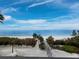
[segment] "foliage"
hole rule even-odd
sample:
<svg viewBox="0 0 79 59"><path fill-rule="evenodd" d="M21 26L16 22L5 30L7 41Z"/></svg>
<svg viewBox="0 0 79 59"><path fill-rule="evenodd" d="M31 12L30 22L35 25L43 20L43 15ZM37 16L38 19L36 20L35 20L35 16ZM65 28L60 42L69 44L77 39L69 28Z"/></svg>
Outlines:
<svg viewBox="0 0 79 59"><path fill-rule="evenodd" d="M4 37L0 37L0 45L14 45L12 44L17 45L23 45L30 46L34 47L35 46L37 41L33 38L28 38L22 39L16 38Z"/></svg>
<svg viewBox="0 0 79 59"><path fill-rule="evenodd" d="M42 41L43 43L44 39L41 35L38 35L38 41L39 39L41 43Z"/></svg>
<svg viewBox="0 0 79 59"><path fill-rule="evenodd" d="M70 53L79 53L79 48L78 48L74 46L64 45L62 48L62 50L66 51Z"/></svg>
<svg viewBox="0 0 79 59"><path fill-rule="evenodd" d="M52 48L58 49L66 51L70 53L79 53L79 36L73 36L75 37L68 38L65 40L56 40L54 43L53 47Z"/></svg>
<svg viewBox="0 0 79 59"><path fill-rule="evenodd" d="M72 36L76 36L77 34L76 30L73 30L72 35Z"/></svg>
<svg viewBox="0 0 79 59"><path fill-rule="evenodd" d="M49 36L46 40L50 47L53 47L54 42L54 38L51 36Z"/></svg>
<svg viewBox="0 0 79 59"><path fill-rule="evenodd" d="M26 38L25 41L25 45L31 45L33 48L36 44L37 40L36 40L32 38Z"/></svg>
<svg viewBox="0 0 79 59"><path fill-rule="evenodd" d="M4 21L4 17L1 13L0 16L0 21L2 24L3 19Z"/></svg>
<svg viewBox="0 0 79 59"><path fill-rule="evenodd" d="M69 45L74 46L79 48L79 36L75 36L75 37L70 38L66 40L65 41L66 45Z"/></svg>
<svg viewBox="0 0 79 59"><path fill-rule="evenodd" d="M65 41L63 40L56 40L55 42L54 40L54 45L64 45L65 43Z"/></svg>
<svg viewBox="0 0 79 59"><path fill-rule="evenodd" d="M39 36L35 33L34 32L32 36L34 37L32 38L37 38Z"/></svg>
<svg viewBox="0 0 79 59"><path fill-rule="evenodd" d="M42 50L45 50L46 47L44 43L43 42L39 44L39 48Z"/></svg>

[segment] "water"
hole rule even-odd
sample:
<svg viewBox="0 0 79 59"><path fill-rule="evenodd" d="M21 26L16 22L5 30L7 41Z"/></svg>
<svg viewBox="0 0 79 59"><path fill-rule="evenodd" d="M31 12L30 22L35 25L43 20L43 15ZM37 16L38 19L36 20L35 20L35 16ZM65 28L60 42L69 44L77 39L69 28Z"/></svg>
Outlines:
<svg viewBox="0 0 79 59"><path fill-rule="evenodd" d="M72 32L72 30L0 30L0 36L32 36L33 33L41 34L42 36L46 36L50 35L55 36L70 36Z"/></svg>

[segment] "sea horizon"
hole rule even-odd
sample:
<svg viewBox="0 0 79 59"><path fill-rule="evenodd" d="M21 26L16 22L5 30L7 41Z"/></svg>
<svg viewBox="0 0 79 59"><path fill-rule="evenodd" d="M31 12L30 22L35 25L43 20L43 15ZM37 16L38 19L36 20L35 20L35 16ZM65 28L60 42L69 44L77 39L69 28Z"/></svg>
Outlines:
<svg viewBox="0 0 79 59"><path fill-rule="evenodd" d="M72 31L74 30L0 30L0 36L32 36L34 32L35 33L43 36L49 36L47 35L54 36L63 36L61 35L66 36L71 36L72 35Z"/></svg>
<svg viewBox="0 0 79 59"><path fill-rule="evenodd" d="M71 37L72 31L74 30L4 30L0 31L0 36L7 37L5 36L10 37L14 36L14 37L27 38L32 37L33 33L35 33L44 37L44 38L48 38L46 37L51 36L55 38L56 39L60 38L58 39L64 38Z"/></svg>

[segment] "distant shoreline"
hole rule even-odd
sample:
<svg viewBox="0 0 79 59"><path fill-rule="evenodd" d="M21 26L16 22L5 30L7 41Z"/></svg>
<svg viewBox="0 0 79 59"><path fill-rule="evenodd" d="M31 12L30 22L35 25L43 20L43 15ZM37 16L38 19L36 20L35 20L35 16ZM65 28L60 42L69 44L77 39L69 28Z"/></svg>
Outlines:
<svg viewBox="0 0 79 59"><path fill-rule="evenodd" d="M1 37L12 37L21 39L28 38L34 38L31 36L0 36ZM73 36L51 36L54 37L55 40L60 40L68 38L71 38ZM43 36L44 38L45 39L49 37L51 35L47 36Z"/></svg>

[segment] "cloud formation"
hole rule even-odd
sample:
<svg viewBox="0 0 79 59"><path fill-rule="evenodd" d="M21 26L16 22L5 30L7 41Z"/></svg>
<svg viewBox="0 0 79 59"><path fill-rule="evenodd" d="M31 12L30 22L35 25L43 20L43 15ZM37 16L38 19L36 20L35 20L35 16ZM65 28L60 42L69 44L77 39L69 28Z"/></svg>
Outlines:
<svg viewBox="0 0 79 59"><path fill-rule="evenodd" d="M11 18L13 17L6 15L4 15L5 21L13 19Z"/></svg>
<svg viewBox="0 0 79 59"><path fill-rule="evenodd" d="M25 24L41 24L46 22L46 20L40 19L36 20L32 19L33 20L15 20L16 23Z"/></svg>
<svg viewBox="0 0 79 59"><path fill-rule="evenodd" d="M28 2L32 1L31 2L34 1L34 0L20 0L13 3L13 4L10 5L17 5L18 4L28 3L29 5L28 7L26 7L26 5L22 5L25 6L25 8L32 8L32 7L36 7L36 6L39 7L39 6L42 6L46 4L48 4L47 6L49 6L50 9L46 9L46 11L47 13L43 14L44 13L37 9L34 9L33 10L31 9L31 11L28 10L28 12L26 12L26 13L29 13L27 15L29 15L30 14L30 16L33 16L36 15L37 16L38 12L35 13L35 11L37 11L37 10L40 11L39 13L41 12L41 15L43 14L43 15L48 14L49 16L53 15L54 16L55 14L52 14L50 15L49 13L51 13L52 10L53 10L53 12L57 12L55 10L59 11L59 10L62 11L62 9L65 10L62 16L60 12L60 15L55 18L52 17L48 19L48 18L47 19L40 18L40 19L36 18L35 19L23 19L23 18L30 18L28 16L25 16L25 14L22 14L21 17L18 16L20 14L23 12L25 13L25 11L24 11L26 9L22 8L21 7L19 8L20 10L19 10L21 12L17 13L17 15L15 14L15 15L12 14L9 14L9 13L12 13L12 12L17 12L17 9L14 7L11 6L11 7L8 7L7 9L4 9L2 12L3 13L6 14L6 13L9 14L9 15L6 15L4 16L5 17L5 21L6 21L5 24L2 25L1 23L0 27L2 28L0 30L6 30L7 27L7 30L53 30L53 29L59 30L59 29L63 29L66 30L67 29L67 30L72 30L72 29L79 29L79 3L77 2L76 3L70 3L71 4L64 2L64 0L44 0L40 2L34 2L29 4ZM68 11L68 14L66 15L64 13L67 11ZM54 7L58 7L57 9L52 8L54 6ZM17 18L12 17L14 16ZM22 18L23 20L19 19ZM65 8L68 10L65 10ZM40 16L39 14L38 17ZM50 3L51 1L52 3ZM51 11L50 9L52 9ZM56 15L58 14L56 13ZM15 16L18 16L18 17ZM51 4L49 5L49 4ZM52 6L52 5L54 5ZM32 13L34 13L32 14ZM10 16L10 15L12 15ZM36 0L35 0L36 1ZM20 5L19 5L20 6ZM44 6L45 7L45 6ZM18 8L18 7L17 8ZM42 8L41 8L42 9ZM54 9L54 10L53 9ZM34 11L34 12L33 12ZM45 11L44 11L45 12ZM23 16L22 16L23 15ZM25 16L25 17L24 16ZM8 23L8 24L7 24Z"/></svg>
<svg viewBox="0 0 79 59"><path fill-rule="evenodd" d="M70 15L66 16L58 17L54 19L51 19L56 21L49 21L48 21L45 19L39 19L25 20L18 20L13 18L13 20L7 20L13 22L14 20L14 24L7 24L9 25L4 24L3 26L0 26L2 28L0 30L6 30L6 26L7 28L7 30L60 30L61 29L66 30L79 29L79 17L75 15L71 15L73 16ZM12 19L12 17L10 16L6 16L6 19ZM60 20L61 18L61 21L57 21L58 20Z"/></svg>
<svg viewBox="0 0 79 59"><path fill-rule="evenodd" d="M47 1L36 3L32 4L27 7L30 8L37 6L46 4L54 1L55 0L45 0Z"/></svg>
<svg viewBox="0 0 79 59"><path fill-rule="evenodd" d="M17 11L17 9L12 7L8 7L10 8L6 8L1 11L3 14L15 12Z"/></svg>

